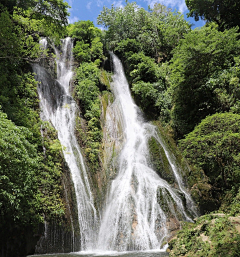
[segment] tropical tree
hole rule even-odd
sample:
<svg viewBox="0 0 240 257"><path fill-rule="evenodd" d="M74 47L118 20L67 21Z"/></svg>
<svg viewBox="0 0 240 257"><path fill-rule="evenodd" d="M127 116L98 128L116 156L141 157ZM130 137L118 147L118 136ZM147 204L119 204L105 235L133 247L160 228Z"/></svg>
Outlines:
<svg viewBox="0 0 240 257"><path fill-rule="evenodd" d="M79 21L69 25L67 28L68 30L68 35L75 39L76 41L75 48L74 46L73 52L76 59L80 62L88 62L99 60L103 58L103 45L101 41L101 39L102 33L100 29L94 26L93 22L88 20L89 21Z"/></svg>
<svg viewBox="0 0 240 257"><path fill-rule="evenodd" d="M186 4L188 8L190 11L188 15L188 16L193 17L194 17L196 21L200 19L199 18L207 20L209 22L216 22L221 30L223 30L227 28L231 28L236 26L240 27L240 10L239 1L233 0L186 0Z"/></svg>
<svg viewBox="0 0 240 257"><path fill-rule="evenodd" d="M218 111L226 111L219 101L219 91L216 89L222 87L214 80L218 73L235 65L235 57L240 53L240 43L238 39L237 27L223 32L219 32L216 25L213 25L205 26L200 29L196 29L186 35L184 39L182 39L177 47L173 51L173 55L171 67L172 71L171 76L171 80L173 87L173 104L172 117L174 127L179 137L181 137L189 132L205 117Z"/></svg>
<svg viewBox="0 0 240 257"><path fill-rule="evenodd" d="M98 24L103 25L107 30L105 34L107 49L112 50L116 48L121 41L132 40L136 40L141 46L138 51L144 51L144 54L153 58L158 62L163 60L170 59L171 54L170 53L173 48L177 45L179 41L190 29L190 25L186 22L181 14L171 12L171 10L160 4L155 4L153 8L147 11L137 5L136 2L130 3L128 2L124 8L116 7L112 6L111 9L105 7L98 17Z"/></svg>

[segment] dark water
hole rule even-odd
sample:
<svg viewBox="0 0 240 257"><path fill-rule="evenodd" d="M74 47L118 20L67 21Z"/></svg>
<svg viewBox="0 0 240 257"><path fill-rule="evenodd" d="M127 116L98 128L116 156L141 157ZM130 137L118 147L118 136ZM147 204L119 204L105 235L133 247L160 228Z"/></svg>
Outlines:
<svg viewBox="0 0 240 257"><path fill-rule="evenodd" d="M102 257L110 257L114 256L125 257L162 257L169 256L168 253L164 252L156 251L151 251L143 252L145 251L139 252L135 251L133 252L103 252L95 253L81 252L77 252L65 254L55 254L37 255L33 255L30 257L93 257L97 256Z"/></svg>

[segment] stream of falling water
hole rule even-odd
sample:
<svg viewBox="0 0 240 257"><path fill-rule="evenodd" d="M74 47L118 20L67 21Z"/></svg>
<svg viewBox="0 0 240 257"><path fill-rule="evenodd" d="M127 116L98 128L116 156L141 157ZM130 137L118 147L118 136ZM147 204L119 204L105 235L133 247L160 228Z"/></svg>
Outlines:
<svg viewBox="0 0 240 257"><path fill-rule="evenodd" d="M54 47L56 56L57 70L57 80L52 80L45 68L37 64L33 64L33 69L36 74L36 79L40 82L38 88L38 92L40 100L41 114L41 120L50 121L58 133L58 137L62 146L65 159L69 167L74 185L76 196L79 226L81 241L81 250L90 250L94 248L94 239L97 223L97 217L95 208L93 203L93 199L83 158L74 132L75 124L75 120L76 104L69 93L69 87L73 72L72 71L72 48L73 46L71 38L67 38L62 41L61 49ZM43 49L47 48L47 39L42 39L40 43Z"/></svg>
<svg viewBox="0 0 240 257"><path fill-rule="evenodd" d="M64 156L70 170L76 194L78 217L81 242L81 251L95 252L116 251L132 251L159 250L163 248L163 244L170 236L170 227L171 222L180 224L180 220L192 221L189 213L196 217L196 212L191 198L184 187L176 165L171 154L158 134L154 126L144 121L140 110L133 102L120 60L116 56L112 55L115 73L113 78L112 87L115 97L113 105L119 121L123 130L124 143L118 161L118 174L111 184L99 226L93 199L83 158L74 133L76 105L70 94L69 86L72 75L72 42L69 37L62 41L61 49L55 48L57 68L57 80L53 80L44 67L34 63L33 68L36 74L36 79L40 82L38 88L41 110L41 119L50 121L58 132L58 137L63 148ZM166 181L157 175L151 166L148 142L151 137L155 138L163 148L168 159L177 184L179 189L174 188ZM47 39L41 39L41 45L45 50L47 47ZM183 202L184 197L186 201L186 207Z"/></svg>
<svg viewBox="0 0 240 257"><path fill-rule="evenodd" d="M191 199L184 188L181 179L173 162L169 160L172 169L179 188L178 190L174 188L166 181L158 176L149 163L150 157L148 146L148 141L152 136L161 144L163 143L156 132L156 128L149 123L144 122L141 112L132 100L128 84L126 80L121 62L113 53L114 74L112 87L115 97L114 105L116 109L118 119L124 132L124 145L119 158L118 175L112 182L110 191L107 198L105 211L104 211L99 233L97 248L103 250L115 250L119 251L140 250L160 249L165 241L169 236L169 223L174 222L179 222L181 220L192 221L184 206L182 199L183 194L186 198L187 202L193 204ZM164 147L165 154L169 157L166 147Z"/></svg>

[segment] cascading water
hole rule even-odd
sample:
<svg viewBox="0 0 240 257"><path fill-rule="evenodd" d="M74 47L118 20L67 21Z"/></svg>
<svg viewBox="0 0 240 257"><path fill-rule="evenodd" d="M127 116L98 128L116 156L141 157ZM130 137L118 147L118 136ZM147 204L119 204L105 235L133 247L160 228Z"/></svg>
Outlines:
<svg viewBox="0 0 240 257"><path fill-rule="evenodd" d="M185 196L187 204L194 206L193 202L184 187L173 161L169 160L171 166L174 173L175 179L178 185L178 189L172 188L168 182L158 176L155 171L151 168L150 161L150 156L148 146L148 140L153 136L160 144L164 144L156 132L156 128L151 124L144 122L141 112L137 106L133 102L120 60L112 53L115 73L113 79L112 88L115 96L115 100L113 104L120 124L124 133L124 145L119 157L118 170L118 175L112 182L102 219L98 239L97 248L104 251L113 250L123 251L132 250L141 250L160 249L163 243L169 236L169 223L174 222L179 222L181 220L192 221L189 215L186 211L182 199ZM166 156L170 157L166 147L163 146Z"/></svg>
<svg viewBox="0 0 240 257"><path fill-rule="evenodd" d="M42 120L50 121L58 132L58 137L62 145L65 159L70 169L76 195L79 227L82 248L73 250L102 251L120 251L161 249L164 241L170 237L170 227L172 223L180 224L180 220L192 221L189 213L196 217L196 212L191 198L184 187L172 154L168 150L154 126L144 121L140 110L133 102L121 63L116 56L112 55L115 72L112 88L116 99L112 105L115 115L116 125L111 118L106 120L115 138L121 133L116 132L116 128L119 124L123 131L122 139L117 143L118 147L123 146L118 159L118 174L112 182L107 198L101 221L100 228L98 228L98 220L83 158L74 133L76 105L70 94L69 86L72 75L72 42L70 38L66 38L62 42L61 50L53 46L56 55L57 73L57 79L53 80L43 65L34 64L33 69L39 82L38 90L40 102ZM174 188L154 171L151 164L148 143L150 138L154 138L162 147L167 157L178 188ZM41 39L41 45L43 49L47 49L48 44L46 39ZM186 207L183 202L184 198L186 202Z"/></svg>
<svg viewBox="0 0 240 257"><path fill-rule="evenodd" d="M58 137L61 143L65 159L70 169L76 195L78 218L81 242L81 250L91 250L94 246L94 234L96 230L97 222L97 218L96 211L94 207L93 199L83 158L74 133L75 121L76 104L69 93L69 87L73 72L71 68L72 64L72 48L73 46L71 38L67 38L62 41L61 51L54 47L56 56L57 70L57 80L53 80L44 67L38 64L33 64L33 69L36 74L36 80L40 82L38 88L38 92L40 100L41 114L42 120L50 121L58 132ZM47 48L47 39L42 39L40 43L43 49Z"/></svg>

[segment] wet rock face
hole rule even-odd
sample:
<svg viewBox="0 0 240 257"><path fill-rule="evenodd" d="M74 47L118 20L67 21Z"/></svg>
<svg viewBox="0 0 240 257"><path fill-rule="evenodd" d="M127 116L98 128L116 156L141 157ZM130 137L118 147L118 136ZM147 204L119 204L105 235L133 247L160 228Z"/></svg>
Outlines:
<svg viewBox="0 0 240 257"><path fill-rule="evenodd" d="M47 69L43 68L38 64L34 64L33 66L33 70L35 73L35 79L39 82L38 86L38 90L42 93L42 96L48 104L49 105L49 109L51 109L55 112L57 108L62 105L63 101L64 90L62 86L59 83L59 82L54 79L48 71ZM47 88L46 85L50 85Z"/></svg>
<svg viewBox="0 0 240 257"><path fill-rule="evenodd" d="M124 134L122 128L123 130L121 123L119 122L118 113L116 113L116 109L114 107L114 102L113 104L109 101L105 112L105 116L103 117L104 121L103 134L103 167L107 172L110 180L113 179L116 175L117 161L118 157L123 145L124 141Z"/></svg>
<svg viewBox="0 0 240 257"><path fill-rule="evenodd" d="M57 253L65 253L77 251L80 249L80 237L74 234L67 226L63 224L62 225L56 224L58 223L53 221L50 223L46 223L42 225L41 231L42 235L38 241L35 247L35 254Z"/></svg>
<svg viewBox="0 0 240 257"><path fill-rule="evenodd" d="M148 142L150 152L150 156L151 164L154 169L158 174L161 178L165 179L169 183L173 185L175 183L175 179L173 173L166 156L162 147L155 139L156 138L151 137Z"/></svg>
<svg viewBox="0 0 240 257"><path fill-rule="evenodd" d="M191 189L191 194L194 200L198 205L200 210L200 213L203 214L216 210L220 207L220 203L221 195L219 191L215 189L214 188L214 187L206 182L204 183L199 182L199 183L194 184Z"/></svg>
<svg viewBox="0 0 240 257"><path fill-rule="evenodd" d="M180 223L176 218L172 217L172 219L171 217L167 223L167 226L169 230L172 234L176 233L176 230L177 232L180 228Z"/></svg>

